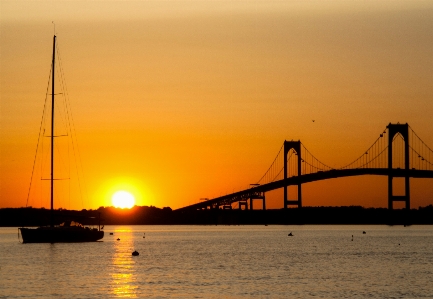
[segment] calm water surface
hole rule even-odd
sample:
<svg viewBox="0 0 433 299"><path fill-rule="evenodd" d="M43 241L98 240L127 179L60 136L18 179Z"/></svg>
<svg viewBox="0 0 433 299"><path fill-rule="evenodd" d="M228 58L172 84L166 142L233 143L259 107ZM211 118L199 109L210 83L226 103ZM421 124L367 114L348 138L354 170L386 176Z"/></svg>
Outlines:
<svg viewBox="0 0 433 299"><path fill-rule="evenodd" d="M18 242L17 228L0 228L0 298L433 298L433 226L310 226L106 226L103 242L67 244L22 244ZM130 254L136 249L141 254L136 258ZM293 233L293 237L288 236L289 231Z"/></svg>

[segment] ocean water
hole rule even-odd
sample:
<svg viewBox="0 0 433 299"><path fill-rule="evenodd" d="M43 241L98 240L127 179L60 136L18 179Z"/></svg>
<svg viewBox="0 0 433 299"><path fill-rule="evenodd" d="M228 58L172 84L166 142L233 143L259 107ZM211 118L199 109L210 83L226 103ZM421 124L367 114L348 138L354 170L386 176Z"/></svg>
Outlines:
<svg viewBox="0 0 433 299"><path fill-rule="evenodd" d="M19 244L18 228L0 228L0 298L433 298L433 226L309 226L106 226L103 241L93 243ZM134 250L140 252L139 256L131 256Z"/></svg>

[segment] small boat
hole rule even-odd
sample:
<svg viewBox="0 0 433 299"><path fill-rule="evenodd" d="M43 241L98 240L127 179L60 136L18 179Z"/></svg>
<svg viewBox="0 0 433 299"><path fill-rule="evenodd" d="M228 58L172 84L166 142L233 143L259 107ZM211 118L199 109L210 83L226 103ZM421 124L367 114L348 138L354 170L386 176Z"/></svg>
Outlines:
<svg viewBox="0 0 433 299"><path fill-rule="evenodd" d="M102 238L104 234L104 232L94 228L85 227L81 224L77 222L73 221L66 221L57 226L50 226L34 228L20 228L22 238L24 243L48 243L71 242L91 242L96 241Z"/></svg>
<svg viewBox="0 0 433 299"><path fill-rule="evenodd" d="M55 64L56 42L56 35L54 35L53 42L52 65L51 77L52 81L51 85L52 89L51 106L51 132L50 136L51 142L51 176L50 180L51 184L51 215L50 226L44 226L36 228L28 228L20 227L19 229L24 243L46 243L69 242L93 242L102 239L104 235L104 231L101 230L100 226L97 228L86 227L79 223L74 221L66 221L59 225L54 225L54 183L55 179L54 174L54 141L55 133L54 129L55 95Z"/></svg>
<svg viewBox="0 0 433 299"><path fill-rule="evenodd" d="M140 254L136 251L134 251L133 253L132 251L132 256L137 256Z"/></svg>
<svg viewBox="0 0 433 299"><path fill-rule="evenodd" d="M289 236L293 236L292 232L291 232L287 235Z"/></svg>

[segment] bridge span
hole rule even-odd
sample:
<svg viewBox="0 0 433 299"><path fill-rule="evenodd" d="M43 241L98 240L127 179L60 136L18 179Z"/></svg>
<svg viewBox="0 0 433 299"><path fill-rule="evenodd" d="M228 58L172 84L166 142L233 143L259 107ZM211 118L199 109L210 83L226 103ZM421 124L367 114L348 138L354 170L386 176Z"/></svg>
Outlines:
<svg viewBox="0 0 433 299"><path fill-rule="evenodd" d="M422 170L412 169L408 170L402 169L391 169L391 170L380 168L368 168L364 169L344 169L324 171L292 177L253 187L237 192L201 202L178 209L179 211L184 210L191 210L210 209L222 207L227 207L236 202L241 203L240 207L245 205L248 200L250 201L250 208L251 206L251 200L258 199L263 200L265 210L265 193L285 187L312 182L330 179L366 175L372 175L400 177L421 178L433 178L433 171L429 170ZM400 199L404 202L404 197Z"/></svg>
<svg viewBox="0 0 433 299"><path fill-rule="evenodd" d="M178 209L179 210L193 210L222 208L231 209L233 203L238 202L239 208L252 209L252 201L257 199L262 200L264 210L266 209L265 198L265 193L274 190L284 188L284 209L291 205L302 208L302 184L317 181L345 177L365 175L379 175L388 177L388 208L393 210L393 202L405 202L405 208L410 210L410 178L433 178L433 150L424 143L408 124L389 124L383 131L371 146L352 162L338 169L333 168L323 163L310 153L306 147L299 141L285 141L271 165L259 181L250 188L201 202ZM405 193L401 195L393 195L393 178L404 178L404 187ZM288 200L288 186L298 186L297 200Z"/></svg>

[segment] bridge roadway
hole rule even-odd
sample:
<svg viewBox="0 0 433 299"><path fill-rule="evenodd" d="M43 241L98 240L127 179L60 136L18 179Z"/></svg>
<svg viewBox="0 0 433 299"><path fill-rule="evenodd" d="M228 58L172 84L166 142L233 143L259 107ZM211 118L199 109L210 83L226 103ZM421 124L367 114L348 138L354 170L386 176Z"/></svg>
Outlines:
<svg viewBox="0 0 433 299"><path fill-rule="evenodd" d="M215 208L219 206L228 205L240 201L244 201L251 198L258 198L262 197L264 192L275 190L283 187L328 179L346 177L364 175L375 175L399 177L404 177L408 176L412 178L433 178L433 171L429 170L407 169L409 170L401 169L375 168L360 168L356 169L344 169L324 171L320 171L316 173L306 174L300 176L296 176L261 185L237 192L219 197L195 204L178 209L177 211Z"/></svg>

